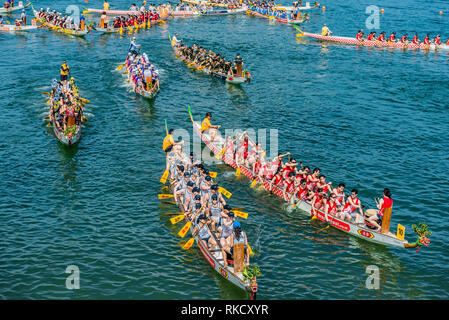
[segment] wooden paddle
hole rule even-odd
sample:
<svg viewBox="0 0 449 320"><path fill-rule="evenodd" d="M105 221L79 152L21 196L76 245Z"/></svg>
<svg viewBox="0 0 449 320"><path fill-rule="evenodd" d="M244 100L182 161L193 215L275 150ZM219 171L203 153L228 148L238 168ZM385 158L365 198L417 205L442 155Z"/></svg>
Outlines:
<svg viewBox="0 0 449 320"><path fill-rule="evenodd" d="M191 221L188 221L178 233L178 237L179 236L183 238L186 234L190 228L190 227L192 223Z"/></svg>
<svg viewBox="0 0 449 320"><path fill-rule="evenodd" d="M233 211L235 215L240 217L244 219L247 219L248 217L248 213L243 212L241 211L233 210Z"/></svg>
<svg viewBox="0 0 449 320"><path fill-rule="evenodd" d="M168 201L161 201L161 203L168 204L176 205L176 202Z"/></svg>
<svg viewBox="0 0 449 320"><path fill-rule="evenodd" d="M169 174L169 170L167 170L169 169L165 170L160 180L161 183L165 184L167 180Z"/></svg>
<svg viewBox="0 0 449 320"><path fill-rule="evenodd" d="M222 193L224 195L229 199L232 195L232 193L231 193L222 187L219 187L218 190L218 192Z"/></svg>

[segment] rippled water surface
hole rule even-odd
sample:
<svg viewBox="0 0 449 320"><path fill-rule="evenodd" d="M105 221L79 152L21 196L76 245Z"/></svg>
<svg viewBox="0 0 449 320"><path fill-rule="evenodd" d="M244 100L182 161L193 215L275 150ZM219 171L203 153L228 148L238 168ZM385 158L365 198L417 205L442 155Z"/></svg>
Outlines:
<svg viewBox="0 0 449 320"><path fill-rule="evenodd" d="M424 221L433 232L431 246L418 251L384 247L362 241L310 221L302 211L287 212L279 199L249 188L250 181L243 177L236 179L230 169L222 165L212 166L219 174L218 181L233 194L231 203L245 208L250 217L244 223L250 243L257 253L253 260L261 267L259 299L448 299L448 249L445 243L448 234L449 155L448 52L430 52L381 48L365 48L295 39L296 31L291 27L244 15L223 17L176 18L165 24L137 34L138 41L161 72L161 91L154 101L146 101L130 92L121 74L114 70L125 58L130 35L88 35L83 40L41 30L33 33L13 34L1 33L0 86L0 194L0 297L10 299L245 299L245 294L218 276L203 258L196 246L187 252L180 248L179 225L172 226L165 214L177 212L177 208L156 199L161 187L159 178L164 168L164 155L161 150L165 119L171 127L192 130L185 105L190 104L197 120L208 110L214 113L214 121L226 128L279 129L279 151L288 151L306 164L320 167L331 181L360 189L361 201L369 207L385 186L391 189L395 200L392 229L399 223L406 226L408 240L415 241L410 224ZM87 119L79 145L69 149L59 144L43 118L47 112L44 95L64 59L68 61L83 96L92 101L87 107ZM196 42L232 58L239 51L253 77L252 83L241 87L229 86L218 80L189 72L183 63L175 59L169 45L168 33L177 33L189 43ZM445 41L449 36L448 1L432 1L424 6L418 0L376 2L385 11L380 20L380 30L435 35L440 32ZM349 0L340 2L322 1L327 11L315 10L304 30L317 32L325 22L335 34L350 36L365 25L365 8L374 2ZM365 267L377 264L381 272L380 290L366 290ZM65 288L66 267L73 264L80 268L81 289L72 291ZM38 1L37 7L66 8L61 1ZM124 9L129 1L113 1L117 8ZM89 1L89 7L99 7L103 1Z"/></svg>

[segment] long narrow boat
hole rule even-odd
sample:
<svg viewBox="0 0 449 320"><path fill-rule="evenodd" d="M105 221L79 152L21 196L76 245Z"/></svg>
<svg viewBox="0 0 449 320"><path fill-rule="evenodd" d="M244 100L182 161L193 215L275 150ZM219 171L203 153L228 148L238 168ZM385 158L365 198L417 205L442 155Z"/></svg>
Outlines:
<svg viewBox="0 0 449 320"><path fill-rule="evenodd" d="M210 70L188 62L181 58L180 54L178 54L178 50L174 45L173 47L172 42L170 37L169 35L170 44L175 53L177 58L179 58L185 62L186 63L188 63L189 68L194 71L212 76L224 80L228 83L235 84L240 84L251 81L250 80L248 71L243 71L243 77L235 77L211 71Z"/></svg>
<svg viewBox="0 0 449 320"><path fill-rule="evenodd" d="M33 30L39 28L36 24L36 22L33 18L32 23L32 25L25 26L7 25L0 24L0 31L12 32L21 31L26 31Z"/></svg>
<svg viewBox="0 0 449 320"><path fill-rule="evenodd" d="M81 37L85 36L89 31L90 30L78 30L66 29L52 24L44 19L39 17L38 11L35 10L32 5L32 8L35 18L42 22L46 27L53 31L65 34L74 36Z"/></svg>
<svg viewBox="0 0 449 320"><path fill-rule="evenodd" d="M159 91L154 88L151 90L144 90L138 87L134 82L132 78L132 71L126 60L125 64L127 77L127 78L132 87L134 92L139 95L148 99L151 99L156 96ZM138 57L137 59L142 59L149 63L148 58L146 54L142 54L144 55ZM154 71L158 72L157 70Z"/></svg>
<svg viewBox="0 0 449 320"><path fill-rule="evenodd" d="M28 3L28 4L24 6L22 1L20 1L18 5L13 7L9 8L0 7L0 14L7 13L7 14L9 13L23 9L29 6L32 3Z"/></svg>
<svg viewBox="0 0 449 320"><path fill-rule="evenodd" d="M180 0L183 2L198 5L203 5L212 6L216 7L229 8L229 5L227 4L214 3L209 1L205 1L189 0ZM241 6L244 7L245 7L245 5ZM235 7L234 8L235 10Z"/></svg>
<svg viewBox="0 0 449 320"><path fill-rule="evenodd" d="M342 220L328 214L329 225L334 228L359 238L372 242L384 245L387 245L404 248L414 248L420 245L418 241L412 244L405 240L398 239L396 236L390 233L384 234L376 232L364 225L358 225ZM257 179L255 180L262 185L265 190L272 190L273 193L283 199L283 191L275 185L272 185L270 181L254 176L252 170L242 165L237 165L234 159L225 153L221 156L222 161L236 170L240 167L240 172L251 180ZM201 123L194 121L192 114L189 107L189 113L192 123L194 132L198 135L205 144L215 155L220 154L225 145L225 140L217 134L213 143L210 140L210 136L206 134L201 134ZM310 202L300 201L294 206L302 211L301 212L311 215L311 206ZM325 221L325 214L318 210L316 217L320 220ZM291 195L287 193L287 198L291 200Z"/></svg>
<svg viewBox="0 0 449 320"><path fill-rule="evenodd" d="M215 237L219 247L211 251L206 248L200 239L198 234L194 237L195 241L199 248L203 256L213 269L226 280L249 293L251 293L251 298L254 299L257 292L257 285L255 282L256 279L252 279L255 281L245 280L242 272L234 272L234 266L230 264L226 267L224 265L224 261L220 243L219 240L219 234L220 233L216 232L212 234ZM167 159L169 164L171 160L175 156L173 151L168 154ZM185 212L181 202L177 202L177 205L182 212ZM190 232L192 235L194 228L193 222L190 227ZM186 161L189 161L189 159L185 153L183 153L183 156ZM189 222L188 218L184 218L185 223ZM170 190L173 192L173 189Z"/></svg>
<svg viewBox="0 0 449 320"><path fill-rule="evenodd" d="M311 7L310 2L306 2L306 6L296 7L290 6L276 5L276 8L281 10L285 10L289 12L300 10L300 11L309 10L316 8L317 8L321 5L319 3L315 1L314 5L312 6Z"/></svg>
<svg viewBox="0 0 449 320"><path fill-rule="evenodd" d="M373 41L364 39L365 40L358 40L354 37L328 36L324 36L319 34L304 32L297 28L300 32L297 36L299 40L302 37L308 37L324 41L363 46L391 47L398 48L404 48L430 50L449 50L449 46L444 44L439 45L431 44L427 45L423 44L414 44L410 42L405 43L384 41L386 42L376 41L378 40Z"/></svg>
<svg viewBox="0 0 449 320"><path fill-rule="evenodd" d="M61 129L59 129L55 122L56 120L50 115L50 117L52 122L53 130L56 136L60 142L68 146L71 146L77 143L78 143L81 138L82 126L81 122L78 125L74 124L75 128L74 132L69 132L69 129L66 133ZM83 115L81 114L80 118L82 119ZM52 106L54 101L51 101ZM50 114L51 112L51 107L50 109ZM79 94L76 95L79 97Z"/></svg>
<svg viewBox="0 0 449 320"><path fill-rule="evenodd" d="M188 11L182 10L184 11L172 11L171 14L173 16L197 16L201 15L201 12L199 11Z"/></svg>
<svg viewBox="0 0 449 320"><path fill-rule="evenodd" d="M280 23L294 25L300 24L304 22L304 19L294 20L286 18L282 18L260 13L256 11L253 11L250 7L247 11L247 14L251 14L251 15L267 19L276 21Z"/></svg>
<svg viewBox="0 0 449 320"><path fill-rule="evenodd" d="M101 14L106 11L106 15L130 15L137 14L140 12L138 11L120 10L105 10L101 9L87 8L88 13L94 13Z"/></svg>

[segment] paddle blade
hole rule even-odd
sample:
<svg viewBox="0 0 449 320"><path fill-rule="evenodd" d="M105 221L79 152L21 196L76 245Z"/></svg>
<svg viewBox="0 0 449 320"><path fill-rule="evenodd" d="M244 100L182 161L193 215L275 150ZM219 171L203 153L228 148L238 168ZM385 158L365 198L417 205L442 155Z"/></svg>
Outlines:
<svg viewBox="0 0 449 320"><path fill-rule="evenodd" d="M225 189L221 187L219 187L218 190L218 192L222 193L224 195L229 199L232 195L232 193L231 193Z"/></svg>
<svg viewBox="0 0 449 320"><path fill-rule="evenodd" d="M192 239L188 239L190 240L186 242L182 248L185 250L191 249L189 248L193 245L195 238L190 238Z"/></svg>
<svg viewBox="0 0 449 320"><path fill-rule="evenodd" d="M259 190L263 190L264 189L264 185L262 183L259 188Z"/></svg>
<svg viewBox="0 0 449 320"><path fill-rule="evenodd" d="M164 190L169 190L168 186L164 186L160 189L162 190L166 191Z"/></svg>
<svg viewBox="0 0 449 320"><path fill-rule="evenodd" d="M241 171L240 168L241 167L238 167L235 173L235 176L238 176L236 177L240 176Z"/></svg>
<svg viewBox="0 0 449 320"><path fill-rule="evenodd" d="M247 219L248 215L249 214L241 211L233 211L235 215L242 218Z"/></svg>
<svg viewBox="0 0 449 320"><path fill-rule="evenodd" d="M185 216L182 214L183 215L179 215L170 219L170 222L173 224L175 224L184 219Z"/></svg>
<svg viewBox="0 0 449 320"><path fill-rule="evenodd" d="M253 188L254 188L257 183L257 181L255 178L252 182L250 187Z"/></svg>
<svg viewBox="0 0 449 320"><path fill-rule="evenodd" d="M81 100L82 101L86 103L90 103L90 100L84 98L80 98Z"/></svg>
<svg viewBox="0 0 449 320"><path fill-rule="evenodd" d="M169 174L169 170L165 170L160 180L161 183L165 184L167 180Z"/></svg>
<svg viewBox="0 0 449 320"><path fill-rule="evenodd" d="M46 95L50 95L50 93L48 92L41 92L41 93Z"/></svg>
<svg viewBox="0 0 449 320"><path fill-rule="evenodd" d="M172 201L161 201L161 203L167 204L176 205L176 203Z"/></svg>
<svg viewBox="0 0 449 320"><path fill-rule="evenodd" d="M254 255L254 253L251 248L248 242L248 250L250 255Z"/></svg>
<svg viewBox="0 0 449 320"><path fill-rule="evenodd" d="M190 228L190 227L192 223L191 221L190 221L186 223L182 229L178 232L178 236L179 236L183 238L186 234Z"/></svg>
<svg viewBox="0 0 449 320"><path fill-rule="evenodd" d="M215 178L217 177L217 172L209 172L210 177Z"/></svg>
<svg viewBox="0 0 449 320"><path fill-rule="evenodd" d="M121 65L116 68L117 70L121 70L124 66L124 64Z"/></svg>
<svg viewBox="0 0 449 320"><path fill-rule="evenodd" d="M159 194L158 197L158 199L165 199L174 198L174 195L170 194Z"/></svg>

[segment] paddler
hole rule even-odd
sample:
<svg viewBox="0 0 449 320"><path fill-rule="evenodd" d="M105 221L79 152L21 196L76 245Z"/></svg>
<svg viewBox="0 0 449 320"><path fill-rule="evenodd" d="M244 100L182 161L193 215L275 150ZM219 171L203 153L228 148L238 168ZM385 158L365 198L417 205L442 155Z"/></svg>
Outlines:
<svg viewBox="0 0 449 320"><path fill-rule="evenodd" d="M369 41L373 41L375 40L376 32L372 32L368 35L367 40Z"/></svg>
<svg viewBox="0 0 449 320"><path fill-rule="evenodd" d="M217 128L218 130L221 126L220 125L216 126L215 125L211 125L210 119L212 118L212 114L211 112L207 112L203 121L202 120L201 129L201 134L210 134L210 141L213 142L217 133ZM215 130L210 130L213 129Z"/></svg>
<svg viewBox="0 0 449 320"><path fill-rule="evenodd" d="M363 37L364 33L363 30L359 30L356 36L356 40L363 41Z"/></svg>
<svg viewBox="0 0 449 320"><path fill-rule="evenodd" d="M174 34L176 35L172 38L172 46L175 47L179 47L180 40L179 42L178 38L178 34Z"/></svg>
<svg viewBox="0 0 449 320"><path fill-rule="evenodd" d="M176 142L175 143L173 137L174 129L170 129L167 134L163 141L163 147L162 145L163 150L166 154L166 159L169 152L171 152L174 146L179 145L184 143L184 141Z"/></svg>
<svg viewBox="0 0 449 320"><path fill-rule="evenodd" d="M362 216L363 216L363 212L362 210L361 203L357 196L358 194L358 190L354 188L351 192L351 196L348 197L345 206L342 211L341 214L341 219L344 219L350 222L351 222L353 218L355 219L355 223L359 223L361 215ZM359 210L360 214L360 216L358 212L357 214L357 209Z"/></svg>
<svg viewBox="0 0 449 320"><path fill-rule="evenodd" d="M385 40L385 36L386 32L384 30L379 36L377 40L377 41L382 42L386 41Z"/></svg>
<svg viewBox="0 0 449 320"><path fill-rule="evenodd" d="M432 41L436 44L434 45L441 45L441 40L440 35L437 35L437 37Z"/></svg>
<svg viewBox="0 0 449 320"><path fill-rule="evenodd" d="M419 44L418 35L416 32L413 38L413 42L412 40L413 44Z"/></svg>
<svg viewBox="0 0 449 320"><path fill-rule="evenodd" d="M330 36L330 35L332 32L328 29L327 24L324 24L323 28L322 29L321 35L324 36Z"/></svg>
<svg viewBox="0 0 449 320"><path fill-rule="evenodd" d="M427 34L423 41L424 46L425 45L429 45L430 43L429 34Z"/></svg>
<svg viewBox="0 0 449 320"><path fill-rule="evenodd" d="M388 41L389 43L396 42L395 38L396 34L394 31L389 37Z"/></svg>
<svg viewBox="0 0 449 320"><path fill-rule="evenodd" d="M403 35L400 40L401 43L406 44L408 43L407 38L408 34L407 33Z"/></svg>
<svg viewBox="0 0 449 320"><path fill-rule="evenodd" d="M60 69L60 81L64 83L64 85L67 81L67 75L71 76L70 74L70 70L66 62L67 61L63 61L63 63Z"/></svg>
<svg viewBox="0 0 449 320"><path fill-rule="evenodd" d="M110 4L105 0L103 6L104 10L107 11L109 10Z"/></svg>
<svg viewBox="0 0 449 320"><path fill-rule="evenodd" d="M84 13L82 13L80 19L80 30L82 30L82 32L85 28L85 18Z"/></svg>

